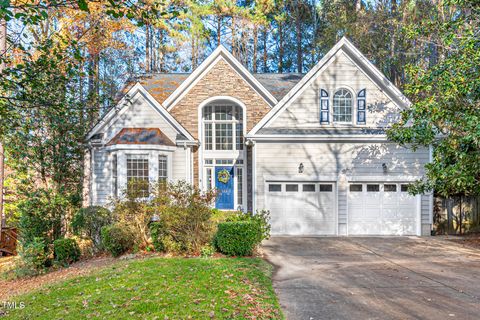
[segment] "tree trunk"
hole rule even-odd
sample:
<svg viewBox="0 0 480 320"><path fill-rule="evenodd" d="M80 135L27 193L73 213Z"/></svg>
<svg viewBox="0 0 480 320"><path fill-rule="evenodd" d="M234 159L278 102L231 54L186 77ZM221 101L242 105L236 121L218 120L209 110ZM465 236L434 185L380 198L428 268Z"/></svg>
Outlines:
<svg viewBox="0 0 480 320"><path fill-rule="evenodd" d="M150 63L151 65L150 58L150 30L148 22L145 26L146 26L145 32L146 32L145 52L146 56L145 63L145 72L148 73L150 72Z"/></svg>
<svg viewBox="0 0 480 320"><path fill-rule="evenodd" d="M278 71L279 73L283 73L283 57L284 53L283 38L283 26L280 22L279 27L279 44Z"/></svg>
<svg viewBox="0 0 480 320"><path fill-rule="evenodd" d="M195 41L195 37L192 33L191 44L192 50L191 55L191 59L192 71L196 69L197 65L196 64L196 48Z"/></svg>
<svg viewBox="0 0 480 320"><path fill-rule="evenodd" d="M263 37L263 72L268 72L267 62L268 56L267 39L268 35L267 30L267 26L264 26Z"/></svg>
<svg viewBox="0 0 480 320"><path fill-rule="evenodd" d="M257 73L257 55L258 37L258 27L259 26L255 25L253 31L253 59L252 68L254 73Z"/></svg>
<svg viewBox="0 0 480 320"><path fill-rule="evenodd" d="M0 136L0 240L1 238L2 229L5 223L5 218L3 214L3 205L4 183L4 153L3 140L3 136ZM6 46L7 26L6 21L0 19L0 58L5 58L6 52ZM0 74L4 67L4 63L0 61Z"/></svg>
<svg viewBox="0 0 480 320"><path fill-rule="evenodd" d="M99 110L99 99L98 95L99 93L99 78L98 80L99 74L99 53L95 53L90 56L89 68L88 95L89 99L88 103L89 109L89 128L93 125L96 120L96 117Z"/></svg>
<svg viewBox="0 0 480 320"><path fill-rule="evenodd" d="M221 44L221 24L222 20L221 16L218 16L217 19L217 46L220 46Z"/></svg>
<svg viewBox="0 0 480 320"><path fill-rule="evenodd" d="M302 24L299 10L301 9L297 8L296 27L296 32L297 52L297 72L302 74L303 70L303 58L302 37L302 33L301 22Z"/></svg>
<svg viewBox="0 0 480 320"><path fill-rule="evenodd" d="M231 47L232 45L231 51L232 49L232 55L237 58L238 58L237 54L237 50L236 45L237 47L236 38L236 26L235 17L236 16L232 15L231 30L232 42Z"/></svg>

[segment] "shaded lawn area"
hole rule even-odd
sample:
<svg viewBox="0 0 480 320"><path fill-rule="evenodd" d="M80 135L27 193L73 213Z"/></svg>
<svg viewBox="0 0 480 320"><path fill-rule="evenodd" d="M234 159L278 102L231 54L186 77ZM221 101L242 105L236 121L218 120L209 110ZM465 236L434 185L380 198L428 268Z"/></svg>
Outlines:
<svg viewBox="0 0 480 320"><path fill-rule="evenodd" d="M49 286L25 295L17 296L12 299L18 304L25 302L25 308L8 312L8 319L77 319L81 318L120 319L233 319L284 319L271 284L271 266L263 260L254 258L220 258L216 259L190 258L156 258L137 260L124 260L91 275L75 278Z"/></svg>

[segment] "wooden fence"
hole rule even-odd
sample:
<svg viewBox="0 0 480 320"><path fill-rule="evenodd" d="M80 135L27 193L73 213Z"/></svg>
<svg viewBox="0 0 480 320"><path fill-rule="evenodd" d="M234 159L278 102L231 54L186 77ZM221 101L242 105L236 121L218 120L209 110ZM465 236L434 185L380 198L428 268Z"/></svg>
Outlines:
<svg viewBox="0 0 480 320"><path fill-rule="evenodd" d="M2 227L0 235L0 256L9 255L15 255L16 253L17 237L17 228Z"/></svg>
<svg viewBox="0 0 480 320"><path fill-rule="evenodd" d="M469 232L480 232L480 197L472 197L458 196L460 197L449 198L435 197L434 202L434 229L437 234L463 234Z"/></svg>

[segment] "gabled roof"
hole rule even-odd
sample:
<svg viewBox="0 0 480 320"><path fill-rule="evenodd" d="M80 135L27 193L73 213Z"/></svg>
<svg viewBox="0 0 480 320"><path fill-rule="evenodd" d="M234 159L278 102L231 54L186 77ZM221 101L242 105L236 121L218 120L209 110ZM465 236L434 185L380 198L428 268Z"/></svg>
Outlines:
<svg viewBox="0 0 480 320"><path fill-rule="evenodd" d="M107 143L107 146L119 144L151 145L155 145L176 146L160 129L156 128L123 128L120 132Z"/></svg>
<svg viewBox="0 0 480 320"><path fill-rule="evenodd" d="M290 91L278 103L275 107L268 112L265 116L247 135L252 136L258 133L260 129L266 126L294 101L298 97L302 94L305 89L315 80L318 74L325 70L328 65L338 54L343 53L347 55L358 68L384 92L387 97L391 99L394 104L402 108L409 106L410 102L382 73L344 36Z"/></svg>
<svg viewBox="0 0 480 320"><path fill-rule="evenodd" d="M254 73L253 75L273 96L279 101L303 78L305 74L295 73L287 73L283 74L277 73Z"/></svg>
<svg viewBox="0 0 480 320"><path fill-rule="evenodd" d="M221 45L216 48L213 53L209 55L207 59L205 60L183 81L163 103L163 104L167 110L171 110L182 97L189 92L189 91L216 63L222 59L228 63L269 105L273 107L277 103L277 99L239 62L224 46Z"/></svg>
<svg viewBox="0 0 480 320"><path fill-rule="evenodd" d="M152 74L146 74L137 76L129 80L129 85L128 83L120 93L121 97L137 82L141 84L156 100L162 104L192 73L154 73ZM277 73L252 73L253 77L278 100L280 100L303 78L304 74L292 73L279 74Z"/></svg>
<svg viewBox="0 0 480 320"><path fill-rule="evenodd" d="M130 102L133 97L138 94L142 94L153 108L178 132L180 137L183 137L181 141L186 140L193 142L196 141L191 134L165 109L140 83L137 83L132 87L128 91L116 105L115 107L110 109L90 131L87 135L86 140L90 139L109 123L113 121L123 114L127 110L130 105Z"/></svg>

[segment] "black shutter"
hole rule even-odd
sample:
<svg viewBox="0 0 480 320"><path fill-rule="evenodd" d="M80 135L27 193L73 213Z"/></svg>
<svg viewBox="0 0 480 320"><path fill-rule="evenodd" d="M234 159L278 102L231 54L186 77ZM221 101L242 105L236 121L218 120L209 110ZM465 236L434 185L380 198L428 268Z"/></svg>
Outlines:
<svg viewBox="0 0 480 320"><path fill-rule="evenodd" d="M366 122L366 89L362 89L364 90L359 91L357 95L357 124L365 124Z"/></svg>
<svg viewBox="0 0 480 320"><path fill-rule="evenodd" d="M329 122L329 100L328 93L326 90L322 89L320 91L320 123L324 124L328 124Z"/></svg>

